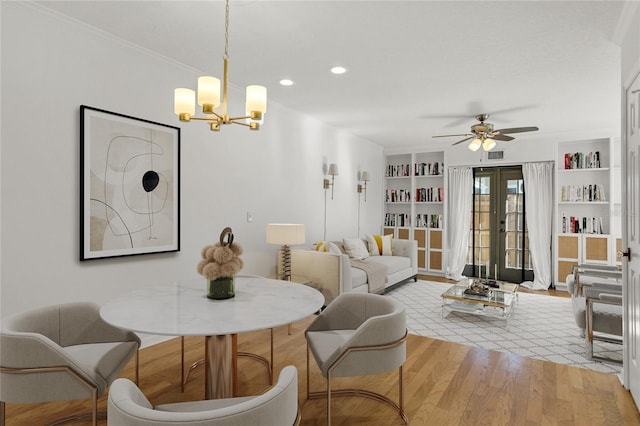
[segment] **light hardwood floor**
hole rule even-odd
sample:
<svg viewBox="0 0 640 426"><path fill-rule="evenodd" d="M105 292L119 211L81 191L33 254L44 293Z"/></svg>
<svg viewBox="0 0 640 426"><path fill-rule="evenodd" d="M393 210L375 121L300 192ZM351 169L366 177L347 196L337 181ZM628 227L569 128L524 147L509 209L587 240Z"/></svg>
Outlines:
<svg viewBox="0 0 640 426"><path fill-rule="evenodd" d="M410 335L407 344L407 359L404 372L405 406L410 425L640 425L640 415L629 394L620 384L617 376L432 339ZM196 370L182 394L180 390L180 346L178 338L142 350L140 356L140 386L153 404L199 399L203 398L204 377L202 369ZM302 407L302 425L322 425L326 423L325 400L306 401L306 371L304 330L314 317L292 324L292 334L288 336L287 327L275 328L275 376L283 366L293 364L299 369L299 397ZM365 398L335 398L332 405L334 425L401 425L399 418L390 408ZM7 404L7 425L40 425L71 414L90 411L86 400L40 404ZM268 388L268 377L263 365L247 358L239 358L239 395L257 394ZM387 374L334 380L335 387L359 386L380 392L397 400L397 372ZM268 356L269 332L264 331L239 335L239 350ZM186 338L186 359L189 364L203 357L203 338ZM311 390L324 390L324 382L312 358L311 363ZM129 363L121 376L133 378L133 363ZM99 400L100 409L106 409L106 395Z"/></svg>

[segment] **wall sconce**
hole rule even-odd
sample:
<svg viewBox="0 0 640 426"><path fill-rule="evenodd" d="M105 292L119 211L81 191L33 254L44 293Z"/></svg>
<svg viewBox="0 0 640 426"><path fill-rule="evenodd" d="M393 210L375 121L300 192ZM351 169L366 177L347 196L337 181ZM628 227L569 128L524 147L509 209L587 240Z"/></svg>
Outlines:
<svg viewBox="0 0 640 426"><path fill-rule="evenodd" d="M360 193L364 193L364 200L366 203L366 196L367 182L371 180L370 179L369 172L367 171L362 171L361 173L360 180L364 183L362 184L358 184L357 187L357 191L360 195Z"/></svg>
<svg viewBox="0 0 640 426"><path fill-rule="evenodd" d="M333 201L333 195L334 179L337 174L338 176L338 169L336 164L330 164L329 166L328 173L326 174L331 175L331 181L329 181L329 179L324 178L324 184L323 186L325 190L330 188L331 187L332 192L331 193L331 198Z"/></svg>

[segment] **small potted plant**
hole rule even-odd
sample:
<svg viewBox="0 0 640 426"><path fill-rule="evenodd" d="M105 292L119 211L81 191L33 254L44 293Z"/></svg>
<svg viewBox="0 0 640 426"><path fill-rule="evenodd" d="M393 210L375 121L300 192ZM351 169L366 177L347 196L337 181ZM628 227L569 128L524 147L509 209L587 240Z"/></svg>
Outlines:
<svg viewBox="0 0 640 426"><path fill-rule="evenodd" d="M208 290L207 297L211 299L226 299L235 297L235 275L243 268L243 262L239 257L242 253L242 248L238 243L234 243L234 236L230 227L225 227L221 233L219 241L213 245L205 246L202 250L202 259L199 263L197 268L198 272L208 280Z"/></svg>

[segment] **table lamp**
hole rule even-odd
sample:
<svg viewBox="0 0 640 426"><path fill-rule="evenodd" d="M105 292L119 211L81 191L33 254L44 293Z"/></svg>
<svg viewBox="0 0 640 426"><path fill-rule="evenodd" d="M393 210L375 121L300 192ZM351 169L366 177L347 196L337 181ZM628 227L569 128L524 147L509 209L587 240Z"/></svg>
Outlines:
<svg viewBox="0 0 640 426"><path fill-rule="evenodd" d="M291 255L289 245L305 243L305 224L274 224L267 224L266 233L266 242L270 244L275 244L282 245L283 261L283 274L282 279L289 281L291 280Z"/></svg>

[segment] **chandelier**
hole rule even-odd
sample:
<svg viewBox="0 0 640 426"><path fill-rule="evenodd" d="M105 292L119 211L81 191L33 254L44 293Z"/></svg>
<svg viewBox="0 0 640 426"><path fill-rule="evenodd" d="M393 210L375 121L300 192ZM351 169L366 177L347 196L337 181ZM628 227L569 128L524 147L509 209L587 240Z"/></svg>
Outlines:
<svg viewBox="0 0 640 426"><path fill-rule="evenodd" d="M220 131L221 125L232 124L237 124L249 127L252 130L259 130L263 117L266 112L267 89L263 86L255 85L246 86L246 103L245 108L246 116L230 117L227 112L228 77L229 5L229 0L225 1L225 35L224 62L222 92L222 100L220 90L220 79L209 76L202 76L198 78L197 93L197 102L202 108L203 117L195 117L195 110L196 94L193 90L185 88L175 88L174 111L181 121L187 122L193 120L207 121L212 131ZM219 113L215 110L219 107Z"/></svg>

